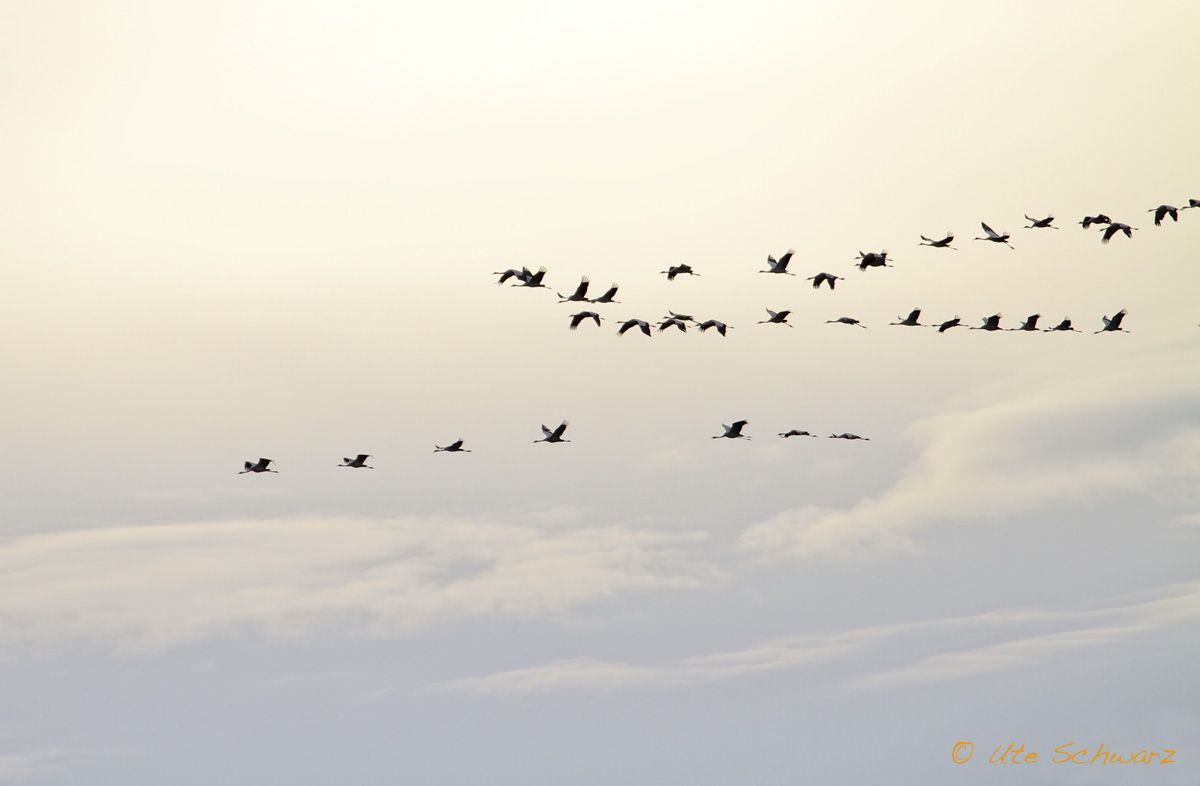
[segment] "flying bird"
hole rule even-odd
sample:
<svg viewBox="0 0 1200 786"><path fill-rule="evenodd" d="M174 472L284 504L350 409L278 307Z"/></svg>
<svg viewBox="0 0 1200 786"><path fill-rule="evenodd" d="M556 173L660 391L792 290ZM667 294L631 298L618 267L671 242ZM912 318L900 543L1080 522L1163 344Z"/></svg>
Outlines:
<svg viewBox="0 0 1200 786"><path fill-rule="evenodd" d="M766 273L796 275L787 271L787 267L791 260L794 253L794 249L789 249L777 260L769 254L767 258L768 269L757 271L761 273Z"/></svg>
<svg viewBox="0 0 1200 786"><path fill-rule="evenodd" d="M661 318L665 320L670 319L680 320L680 321L696 323L696 321L693 315L681 314L668 310L668 316Z"/></svg>
<svg viewBox="0 0 1200 786"><path fill-rule="evenodd" d="M1020 327L1008 329L1015 331L1035 331L1039 330L1037 326L1038 321L1040 318L1040 314L1034 314L1027 317Z"/></svg>
<svg viewBox="0 0 1200 786"><path fill-rule="evenodd" d="M658 330L660 333L671 327L675 327L681 332L686 332L687 328L687 323L679 318L671 317L663 320L658 326Z"/></svg>
<svg viewBox="0 0 1200 786"><path fill-rule="evenodd" d="M1120 222L1112 222L1103 231L1102 238L1102 242L1106 244L1119 232L1124 233L1127 238L1132 238L1132 231L1137 229Z"/></svg>
<svg viewBox="0 0 1200 786"><path fill-rule="evenodd" d="M936 248L947 248L951 250L958 250L949 244L954 240L953 232L947 231L945 237L937 240L932 239L923 235L920 235L922 241L919 245L924 246L928 246Z"/></svg>
<svg viewBox="0 0 1200 786"><path fill-rule="evenodd" d="M981 326L977 328L972 326L970 329L979 329L989 331L994 331L1001 330L999 323L1001 318L1001 314L994 314L994 315L984 318Z"/></svg>
<svg viewBox="0 0 1200 786"><path fill-rule="evenodd" d="M516 286L532 288L545 288L543 281L546 271L546 267L541 267L536 273L532 273L521 278L521 283L514 285Z"/></svg>
<svg viewBox="0 0 1200 786"><path fill-rule="evenodd" d="M710 319L699 324L699 329L704 332L711 328L716 330L721 336L725 337L728 329L732 329L732 327L718 320Z"/></svg>
<svg viewBox="0 0 1200 786"><path fill-rule="evenodd" d="M791 313L790 310L784 310L779 312L775 312L769 309L765 309L770 317L766 320L759 321L758 324L783 324L791 327L793 326L786 321L789 314Z"/></svg>
<svg viewBox="0 0 1200 786"><path fill-rule="evenodd" d="M1072 320L1068 318L1064 318L1059 324L1051 328L1047 328L1045 332L1061 332L1065 331L1080 332L1072 326Z"/></svg>
<svg viewBox="0 0 1200 786"><path fill-rule="evenodd" d="M365 464L366 460L372 456L368 454L359 454L353 458L343 457L343 463L337 466L343 467L375 469L375 468Z"/></svg>
<svg viewBox="0 0 1200 786"><path fill-rule="evenodd" d="M961 318L957 316L952 319L943 322L936 326L930 326L932 327L936 327L939 333L943 333L950 329L961 325Z"/></svg>
<svg viewBox="0 0 1200 786"><path fill-rule="evenodd" d="M985 233L985 237L976 237L975 240L984 240L1003 244L1007 246L1011 249L1013 248L1009 242L1010 234L1008 233L1001 234L996 232L985 223L981 221L981 225Z"/></svg>
<svg viewBox="0 0 1200 786"><path fill-rule="evenodd" d="M1031 222L1030 225L1024 228L1043 228L1058 229L1058 227L1053 226L1054 216L1050 216L1040 219L1033 218L1026 214L1024 215L1026 219Z"/></svg>
<svg viewBox="0 0 1200 786"><path fill-rule="evenodd" d="M1178 220L1178 208L1164 204L1148 211L1154 214L1154 226L1161 226L1163 219L1168 216L1176 223Z"/></svg>
<svg viewBox="0 0 1200 786"><path fill-rule="evenodd" d="M1180 209L1200 208L1200 199L1189 198L1188 202L1189 203Z"/></svg>
<svg viewBox="0 0 1200 786"><path fill-rule="evenodd" d="M435 445L434 452L473 452L463 447L464 440L460 438L444 447Z"/></svg>
<svg viewBox="0 0 1200 786"><path fill-rule="evenodd" d="M520 270L512 268L502 271L492 273L499 276L498 284L503 284L510 278L516 278L520 281L526 280L533 274L528 268L524 267Z"/></svg>
<svg viewBox="0 0 1200 786"><path fill-rule="evenodd" d="M1111 223L1111 219L1105 214L1101 213L1094 216L1086 216L1078 223L1085 229L1089 228L1092 225L1105 225Z"/></svg>
<svg viewBox="0 0 1200 786"><path fill-rule="evenodd" d="M590 303L601 303L605 304L614 303L619 303L619 301L615 301L615 296L618 290L618 286L614 283L605 293L598 297L591 299Z"/></svg>
<svg viewBox="0 0 1200 786"><path fill-rule="evenodd" d="M781 432L777 435L782 438L788 438L798 436L816 437L816 435L804 430L791 429L786 432Z"/></svg>
<svg viewBox="0 0 1200 786"><path fill-rule="evenodd" d="M885 250L881 252L869 252L865 254L860 251L856 259L859 260L854 264L861 270L865 270L870 267L892 267L886 263L888 252Z"/></svg>
<svg viewBox="0 0 1200 786"><path fill-rule="evenodd" d="M248 461L244 462L244 469L237 474L272 472L279 472L268 467L275 462L268 458L260 458L255 462Z"/></svg>
<svg viewBox="0 0 1200 786"><path fill-rule="evenodd" d="M622 335L631 329L636 328L640 329L646 336L651 336L651 328L647 321L639 319L630 319L622 322L617 334Z"/></svg>
<svg viewBox="0 0 1200 786"><path fill-rule="evenodd" d="M562 293L556 293L560 299L559 302L589 302L586 295L589 285L589 278L583 277L576 289L570 296L563 296Z"/></svg>
<svg viewBox="0 0 1200 786"><path fill-rule="evenodd" d="M841 434L831 434L828 438L851 440L862 440L869 441L869 438L864 437L851 433L843 433Z"/></svg>
<svg viewBox="0 0 1200 786"><path fill-rule="evenodd" d="M594 320L597 327L601 325L601 317L597 312L591 311L582 311L575 314L571 315L569 327L572 330L576 330L582 321L589 319Z"/></svg>
<svg viewBox="0 0 1200 786"><path fill-rule="evenodd" d="M826 323L837 323L857 326L865 329L866 327L858 319L844 316L833 320L826 320Z"/></svg>
<svg viewBox="0 0 1200 786"><path fill-rule="evenodd" d="M915 308L905 318L897 317L899 321L890 323L891 325L910 326L920 326L919 319L921 312L921 308Z"/></svg>
<svg viewBox="0 0 1200 786"><path fill-rule="evenodd" d="M743 428L748 424L748 420L739 420L729 425L722 424L724 434L712 436L712 439L728 438L733 439L739 438L746 439L752 438L742 433Z"/></svg>
<svg viewBox="0 0 1200 786"><path fill-rule="evenodd" d="M1094 333L1113 332L1129 332L1121 327L1124 318L1127 312L1123 309L1111 317L1103 316L1102 319L1104 327Z"/></svg>
<svg viewBox="0 0 1200 786"><path fill-rule="evenodd" d="M553 430L542 424L541 429L544 435L543 439L535 440L534 444L541 442L552 443L569 442L572 440L566 440L562 438L563 434L567 428L569 422L564 420L558 427Z"/></svg>
<svg viewBox="0 0 1200 786"><path fill-rule="evenodd" d="M677 276L687 274L685 275L699 276L689 264L679 264L681 265L671 266L666 270L659 272L666 274L668 281L673 281Z"/></svg>
<svg viewBox="0 0 1200 786"><path fill-rule="evenodd" d="M815 276L805 279L812 281L812 285L814 289L819 289L823 283L828 283L829 290L835 290L836 280L842 280L843 277L838 276L824 272L821 272Z"/></svg>

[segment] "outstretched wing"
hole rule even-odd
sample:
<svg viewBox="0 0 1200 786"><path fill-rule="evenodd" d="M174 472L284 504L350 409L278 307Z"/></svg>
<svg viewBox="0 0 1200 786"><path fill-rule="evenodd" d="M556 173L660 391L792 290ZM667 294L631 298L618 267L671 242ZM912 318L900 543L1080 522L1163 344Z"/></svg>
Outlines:
<svg viewBox="0 0 1200 786"><path fill-rule="evenodd" d="M990 238L996 238L1000 236L997 233L985 223L981 221L981 225L986 235Z"/></svg>
<svg viewBox="0 0 1200 786"><path fill-rule="evenodd" d="M556 439L561 438L566 429L568 425L568 421L563 421L554 431L551 436Z"/></svg>

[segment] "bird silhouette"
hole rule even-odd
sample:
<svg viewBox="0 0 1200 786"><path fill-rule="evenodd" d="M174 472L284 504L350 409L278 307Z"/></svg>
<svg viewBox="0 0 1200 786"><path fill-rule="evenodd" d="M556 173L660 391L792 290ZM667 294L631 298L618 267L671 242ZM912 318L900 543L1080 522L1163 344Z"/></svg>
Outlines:
<svg viewBox="0 0 1200 786"><path fill-rule="evenodd" d="M473 451L463 448L464 440L460 438L444 447L435 445L434 452L471 452Z"/></svg>
<svg viewBox="0 0 1200 786"><path fill-rule="evenodd" d="M609 304L610 303L620 303L614 299L618 290L618 286L614 283L605 293L598 297L591 299L591 303Z"/></svg>
<svg viewBox="0 0 1200 786"><path fill-rule="evenodd" d="M570 296L563 296L562 293L556 293L560 299L559 302L588 302L587 293L589 285L589 278L583 277L576 289Z"/></svg>
<svg viewBox="0 0 1200 786"><path fill-rule="evenodd" d="M712 436L712 439L719 439L726 438L735 439L739 438L744 439L750 439L752 438L742 433L743 428L748 424L748 420L738 420L729 425L722 424L724 434Z"/></svg>
<svg viewBox="0 0 1200 786"><path fill-rule="evenodd" d="M791 311L787 310L776 312L766 308L767 313L769 316L767 320L758 321L758 324L782 324L791 327L793 326L786 321Z"/></svg>
<svg viewBox="0 0 1200 786"><path fill-rule="evenodd" d="M570 330L576 330L583 321L590 319L594 320L597 327L601 326L601 317L597 312L591 311L582 311L575 314L571 315L569 326Z"/></svg>
<svg viewBox="0 0 1200 786"><path fill-rule="evenodd" d="M1114 332L1128 332L1121 326L1127 312L1123 309L1110 317L1102 316L1103 326L1102 330L1095 331L1095 333Z"/></svg>
<svg viewBox="0 0 1200 786"><path fill-rule="evenodd" d="M820 272L815 276L805 279L813 282L812 287L818 290L823 283L827 283L830 290L834 290L837 281L843 279L843 277L838 276L824 272Z"/></svg>
<svg viewBox="0 0 1200 786"><path fill-rule="evenodd" d="M920 326L919 319L921 312L921 308L915 308L910 312L908 316L903 318L897 317L899 321L890 323L891 325L908 326Z"/></svg>
<svg viewBox="0 0 1200 786"><path fill-rule="evenodd" d="M647 336L651 336L651 330L650 325L647 321L639 319L629 319L622 322L618 332L619 335L623 335L628 331L636 327Z"/></svg>
<svg viewBox="0 0 1200 786"><path fill-rule="evenodd" d="M567 428L569 422L564 420L558 427L553 430L542 424L541 428L544 438L534 441L534 445L539 442L553 443L570 442L571 440L563 439L563 434Z"/></svg>
<svg viewBox="0 0 1200 786"><path fill-rule="evenodd" d="M975 237L974 240L984 240L1005 245L1012 249L1014 249L1009 242L1010 237L1010 233L998 233L991 228L985 223L981 221L981 226L985 233L985 237Z"/></svg>
<svg viewBox="0 0 1200 786"><path fill-rule="evenodd" d="M949 244L954 240L954 234L948 230L943 238L935 240L920 234L922 242L917 245L926 246L936 248L947 248L951 250L958 250Z"/></svg>
<svg viewBox="0 0 1200 786"><path fill-rule="evenodd" d="M715 329L724 338L728 329L732 329L732 327L720 321L712 319L710 319L703 322L699 323L699 328L703 333L709 329Z"/></svg>
<svg viewBox="0 0 1200 786"><path fill-rule="evenodd" d="M237 474L255 473L272 472L277 473L277 470L269 468L271 464L275 463L272 459L266 458L259 458L256 462L244 461L244 469Z"/></svg>
<svg viewBox="0 0 1200 786"><path fill-rule="evenodd" d="M794 253L794 249L789 249L777 260L769 254L767 258L768 269L757 271L760 273L795 275L786 269L791 260Z"/></svg>
<svg viewBox="0 0 1200 786"><path fill-rule="evenodd" d="M1178 208L1164 204L1148 211L1154 214L1154 225L1160 227L1165 217L1169 216L1174 222L1178 222Z"/></svg>
<svg viewBox="0 0 1200 786"><path fill-rule="evenodd" d="M372 457L370 454L359 454L353 458L343 457L343 463L337 466L343 467L375 469L375 468L365 464L366 460Z"/></svg>

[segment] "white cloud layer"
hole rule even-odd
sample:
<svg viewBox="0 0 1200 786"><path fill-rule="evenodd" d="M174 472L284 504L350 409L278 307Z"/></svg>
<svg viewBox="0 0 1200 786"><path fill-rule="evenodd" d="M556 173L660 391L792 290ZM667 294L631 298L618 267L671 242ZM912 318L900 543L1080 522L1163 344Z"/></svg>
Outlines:
<svg viewBox="0 0 1200 786"><path fill-rule="evenodd" d="M306 519L302 520L254 520L81 530L23 537L0 543L0 640L12 642L83 638L107 639L125 648L157 647L243 629L291 635L324 625L345 624L380 633L406 632L456 618L502 615L521 617L556 615L582 604L634 592L696 588L720 577L714 567L689 555L689 548L704 537L697 533L663 533L620 526L567 530L468 520L420 520Z"/></svg>
<svg viewBox="0 0 1200 786"><path fill-rule="evenodd" d="M1200 394L1200 378L1186 361L1181 368L1130 365L1105 377L1088 381L989 389L984 403L920 421L909 432L924 445L913 466L882 494L839 510L810 505L786 510L746 530L738 543L742 550L764 560L795 559L861 560L917 550L916 532L934 524L1025 512L1056 504L1071 504L1117 493L1145 493L1190 481L1200 489L1200 414L1192 405ZM1191 408L1183 423L1172 422L1166 413Z"/></svg>
<svg viewBox="0 0 1200 786"><path fill-rule="evenodd" d="M1105 607L1066 612L1044 611L989 612L976 615L866 627L828 634L800 636L758 643L739 650L687 658L662 665L644 665L588 659L560 660L538 666L449 681L435 687L439 690L494 696L564 690L607 690L640 686L673 687L735 678L755 673L814 666L866 656L904 661L886 669L859 666L847 683L850 690L877 690L955 680L1035 665L1080 649L1118 641L1200 618L1200 581L1160 588L1151 599L1120 599ZM982 637L989 639L986 644L968 644Z"/></svg>

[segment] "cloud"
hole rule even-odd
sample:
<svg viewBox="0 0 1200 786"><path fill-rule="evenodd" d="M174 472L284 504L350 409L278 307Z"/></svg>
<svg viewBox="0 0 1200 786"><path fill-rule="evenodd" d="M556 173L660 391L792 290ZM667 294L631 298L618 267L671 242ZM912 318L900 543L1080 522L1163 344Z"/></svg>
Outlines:
<svg viewBox="0 0 1200 786"><path fill-rule="evenodd" d="M302 520L254 520L95 529L20 537L0 544L0 640L37 642L67 638L98 638L131 649L163 646L243 629L279 635L298 634L317 627L344 623L371 633L391 634L412 631L457 618L489 616L535 617L561 614L579 605L637 592L692 589L719 579L718 569L689 555L692 547L705 537L699 533L667 533L616 526L571 530L471 520L355 519L306 519Z"/></svg>
<svg viewBox="0 0 1200 786"><path fill-rule="evenodd" d="M1194 369L1123 369L1121 375L1033 389L989 390L983 403L923 420L910 429L910 435L924 445L915 464L886 491L842 510L810 505L789 509L748 528L739 539L739 549L763 560L804 559L855 561L918 550L917 531L934 524L1025 512L1054 504L1074 504L1118 493L1148 494L1200 479L1200 421L1193 405L1200 388Z"/></svg>
<svg viewBox="0 0 1200 786"><path fill-rule="evenodd" d="M840 632L775 639L736 650L686 658L660 665L641 665L625 662L588 659L560 660L537 666L448 681L434 686L434 690L493 696L568 690L607 690L644 686L668 688L737 678L751 674L835 664L859 671L844 684L852 691L877 690L964 679L1038 664L1076 650L1119 641L1200 618L1200 582L1160 587L1147 599L1119 599L1104 607L1063 612L1039 610L995 611L972 615L858 628ZM903 661L885 669L862 665L863 658Z"/></svg>

